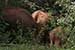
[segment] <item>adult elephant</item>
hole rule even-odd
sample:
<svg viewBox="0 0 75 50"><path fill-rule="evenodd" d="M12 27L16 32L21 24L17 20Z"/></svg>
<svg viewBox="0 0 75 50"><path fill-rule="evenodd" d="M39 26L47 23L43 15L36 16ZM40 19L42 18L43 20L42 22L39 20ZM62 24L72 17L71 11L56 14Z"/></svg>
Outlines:
<svg viewBox="0 0 75 50"><path fill-rule="evenodd" d="M1 10L1 14L3 14L0 18L0 20L4 21L10 24L10 26L11 27L5 30L9 30L8 29L10 30L10 28L12 29L13 27L16 31L17 25L21 25L22 28L29 28L36 27L37 24L36 23L33 19L30 13L26 10L22 8L16 7L5 7L7 8L2 8Z"/></svg>

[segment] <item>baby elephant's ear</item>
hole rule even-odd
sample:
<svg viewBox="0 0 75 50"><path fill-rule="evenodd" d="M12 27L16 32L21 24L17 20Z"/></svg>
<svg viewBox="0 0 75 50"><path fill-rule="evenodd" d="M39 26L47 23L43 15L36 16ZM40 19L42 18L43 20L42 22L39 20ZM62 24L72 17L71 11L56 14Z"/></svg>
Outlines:
<svg viewBox="0 0 75 50"><path fill-rule="evenodd" d="M47 23L44 21L47 21L48 17L48 13L45 12L41 10L38 10L34 12L33 11L32 16L33 18L36 23L41 23L39 24Z"/></svg>
<svg viewBox="0 0 75 50"><path fill-rule="evenodd" d="M33 18L36 22L39 14L39 12L40 10L33 12L32 15Z"/></svg>

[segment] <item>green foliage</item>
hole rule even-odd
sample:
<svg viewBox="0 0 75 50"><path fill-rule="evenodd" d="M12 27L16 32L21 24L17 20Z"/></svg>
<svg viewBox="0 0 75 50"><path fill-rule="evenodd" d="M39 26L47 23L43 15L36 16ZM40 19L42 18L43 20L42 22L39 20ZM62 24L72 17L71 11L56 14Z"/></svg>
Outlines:
<svg viewBox="0 0 75 50"><path fill-rule="evenodd" d="M59 35L60 38L62 39L62 49L56 47L56 48L53 46L49 47L51 48L46 48L45 46L41 46L37 44L36 46L34 45L35 46L28 45L22 45L18 47L5 47L4 49L2 48L0 49L5 50L3 49L12 50L25 50L23 49L30 50L35 50L33 49L40 50L47 50L45 49L52 50L50 49L56 50L54 49L59 50L64 50L63 48L67 48L69 49L64 49L67 50L74 50L75 46L75 1L71 0L8 0L8 2L4 1L6 0L0 0L0 8L4 8L4 7L8 6L21 7L26 9L30 12L32 13L33 12L36 10L40 9L44 10L48 12L52 18L49 18L49 20L47 24L43 30L47 30L45 29L50 30L51 30L55 27L57 26L61 26L64 31L64 32ZM25 30L27 32L24 33L24 37L22 37L22 31L21 27L20 29L18 25L17 30L18 28L17 34L16 32L12 32L10 31L4 32L7 27L9 27L10 24L5 22L6 21L1 21L0 19L0 43L4 43L8 44L9 43L15 43L20 44L25 43L26 44L26 43L30 44L31 43L35 43L31 40L33 40L33 35L34 31L27 30L29 31ZM0 18L2 16L1 12L0 14ZM54 16L51 15L54 14ZM6 4L7 2L7 5Z"/></svg>
<svg viewBox="0 0 75 50"><path fill-rule="evenodd" d="M75 48L70 48L66 49L62 48L58 48L54 46L49 47L45 46L41 46L37 44L34 45L26 43L26 44L17 45L16 43L16 45L12 44L6 46L6 45L0 47L0 50L74 50Z"/></svg>

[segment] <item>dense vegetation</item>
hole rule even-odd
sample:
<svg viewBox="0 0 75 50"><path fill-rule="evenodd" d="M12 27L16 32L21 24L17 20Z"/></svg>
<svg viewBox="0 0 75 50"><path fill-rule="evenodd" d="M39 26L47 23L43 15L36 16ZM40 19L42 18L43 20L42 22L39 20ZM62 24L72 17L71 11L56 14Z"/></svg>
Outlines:
<svg viewBox="0 0 75 50"><path fill-rule="evenodd" d="M14 7L20 7L25 9L29 11L31 14L35 11L39 9L41 9L47 12L48 12L48 14L53 18L50 18L48 22L43 29L40 30L43 30L42 33L45 31L51 30L55 27L57 26L61 26L64 31L65 32L59 33L58 32L58 36L61 38L62 42L62 47L60 48L53 46L55 45L48 46L48 45L46 42L43 46L43 42L34 42L33 37L33 35L34 31L26 30L25 35L24 33L24 37L21 36L22 32L21 32L22 30L19 25L17 28L19 30L16 32L18 33L9 31L5 32L5 30L8 26L9 27L10 24L0 20L0 45L1 45L0 49L2 50L6 49L7 50L25 50L23 49L30 50L57 50L55 49L60 50L65 50L63 49L67 50L66 49L70 50L74 50L75 48L75 38L74 40L75 36L75 0L0 0L0 9L4 8L5 7L11 7L9 6ZM42 40L40 38L39 37L38 41ZM0 11L0 16L4 15L3 14L2 15Z"/></svg>

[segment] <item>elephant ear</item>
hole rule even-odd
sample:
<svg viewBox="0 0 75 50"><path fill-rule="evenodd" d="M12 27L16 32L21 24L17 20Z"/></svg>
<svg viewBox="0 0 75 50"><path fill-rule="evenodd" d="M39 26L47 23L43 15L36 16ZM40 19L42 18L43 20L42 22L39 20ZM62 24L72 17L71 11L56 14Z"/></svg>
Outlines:
<svg viewBox="0 0 75 50"><path fill-rule="evenodd" d="M32 13L33 20L34 19L36 22L38 19L39 11L41 10L39 10Z"/></svg>
<svg viewBox="0 0 75 50"><path fill-rule="evenodd" d="M34 21L36 21L36 23L42 24L46 23L46 22L48 19L48 13L42 11L42 10L38 10L32 13L32 18L33 16Z"/></svg>

